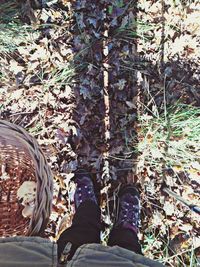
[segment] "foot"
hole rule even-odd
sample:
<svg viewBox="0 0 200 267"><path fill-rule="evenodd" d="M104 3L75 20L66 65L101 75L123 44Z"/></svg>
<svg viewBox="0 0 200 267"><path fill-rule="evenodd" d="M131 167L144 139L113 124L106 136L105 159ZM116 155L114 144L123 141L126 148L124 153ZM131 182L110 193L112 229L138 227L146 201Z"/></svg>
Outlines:
<svg viewBox="0 0 200 267"><path fill-rule="evenodd" d="M75 209L77 209L81 203L82 203L87 200L90 200L96 203L97 205L97 199L95 195L94 188L91 176L86 170L82 169L79 169L75 174L75 179L74 179L77 184L77 186L74 197L75 207Z"/></svg>
<svg viewBox="0 0 200 267"><path fill-rule="evenodd" d="M138 230L140 218L140 202L139 193L137 189L133 186L132 185L128 185L121 189L120 190L118 196L118 209L116 221L114 225L114 227L118 227L119 226L132 230L136 233L138 233Z"/></svg>

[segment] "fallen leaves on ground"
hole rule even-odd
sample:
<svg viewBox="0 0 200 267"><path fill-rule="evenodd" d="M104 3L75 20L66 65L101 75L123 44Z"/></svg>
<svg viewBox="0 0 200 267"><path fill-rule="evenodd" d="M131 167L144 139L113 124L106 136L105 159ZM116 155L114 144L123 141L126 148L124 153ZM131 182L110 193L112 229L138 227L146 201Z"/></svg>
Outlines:
<svg viewBox="0 0 200 267"><path fill-rule="evenodd" d="M74 212L73 203L74 188L73 175L78 166L85 167L90 171L102 190L103 219L109 223L110 217L106 208L108 199L120 183L135 182L141 191L142 211L141 241L146 255L151 258L158 259L170 266L195 266L195 258L193 251L199 245L199 235L198 231L199 217L184 206L161 191L164 175L166 184L176 192L192 203L198 205L199 201L198 189L199 183L199 155L197 150L193 156L194 160L186 168L178 162L169 168L165 164L165 147L163 138L158 140L157 146L152 146L156 131L165 132L165 128L150 129L146 136L141 130L161 114L164 114L166 107L182 103L198 107L200 103L199 92L199 16L199 1L184 4L183 1L139 1L138 7L134 1L74 1L57 0L46 1L46 5L29 6L24 15L25 22L32 23L21 41L21 37L10 46L0 45L1 80L0 85L0 106L1 118L6 119L22 126L35 136L42 147L54 172L54 191L53 210L47 234L50 238L56 238L61 231L69 225ZM104 119L105 115L104 90L104 67L106 63L109 76L110 132L111 136L109 142L105 143L105 130ZM103 154L108 151L110 181L105 180L103 175L106 168ZM174 145L181 144L182 138L173 137L172 154ZM102 53L105 44L108 52L107 57ZM142 125L138 124L138 114L142 120ZM13 32L10 33L8 42L11 42ZM150 152L151 161L145 161ZM141 144L139 156L137 149ZM105 31L109 33L105 39ZM183 132L183 137L188 133Z"/></svg>

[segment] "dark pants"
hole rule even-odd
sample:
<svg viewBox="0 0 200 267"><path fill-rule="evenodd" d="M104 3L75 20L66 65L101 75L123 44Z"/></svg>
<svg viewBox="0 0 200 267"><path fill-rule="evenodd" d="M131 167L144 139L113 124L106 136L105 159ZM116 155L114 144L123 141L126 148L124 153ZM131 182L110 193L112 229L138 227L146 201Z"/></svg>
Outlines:
<svg viewBox="0 0 200 267"><path fill-rule="evenodd" d="M58 259L60 256L67 243L70 242L72 245L69 255L68 260L72 258L75 252L78 247L84 244L93 243L100 243L101 219L101 212L99 207L92 201L88 200L81 204L78 208L75 214L72 222L72 226L64 231L61 235L58 241ZM138 239L137 234L129 229L125 229L121 227L113 228L111 231L108 242L108 246L112 246L117 245L126 249L130 250L139 254L142 254L140 245Z"/></svg>

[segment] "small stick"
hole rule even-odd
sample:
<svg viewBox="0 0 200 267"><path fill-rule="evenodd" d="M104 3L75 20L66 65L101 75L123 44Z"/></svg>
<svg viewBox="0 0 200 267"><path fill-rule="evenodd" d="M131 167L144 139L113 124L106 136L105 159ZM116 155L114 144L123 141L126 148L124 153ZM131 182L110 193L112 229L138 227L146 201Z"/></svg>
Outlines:
<svg viewBox="0 0 200 267"><path fill-rule="evenodd" d="M109 180L110 176L109 171L110 167L108 159L109 157L109 150L110 130L110 110L109 91L109 65L107 61L109 52L108 43L107 38L108 40L108 30L106 20L106 9L105 7L104 14L104 24L105 28L104 32L103 49L103 54L104 58L103 63L103 75L104 93L104 97L105 115L104 119L105 133L105 141L108 147L106 147L106 149L103 153L104 165L103 170L104 168L104 179Z"/></svg>
<svg viewBox="0 0 200 267"><path fill-rule="evenodd" d="M184 204L185 205L191 210L195 212L200 215L200 207L197 206L192 204L188 201L184 199L180 196L169 189L165 187L164 186L163 191L167 193L173 197L177 200Z"/></svg>

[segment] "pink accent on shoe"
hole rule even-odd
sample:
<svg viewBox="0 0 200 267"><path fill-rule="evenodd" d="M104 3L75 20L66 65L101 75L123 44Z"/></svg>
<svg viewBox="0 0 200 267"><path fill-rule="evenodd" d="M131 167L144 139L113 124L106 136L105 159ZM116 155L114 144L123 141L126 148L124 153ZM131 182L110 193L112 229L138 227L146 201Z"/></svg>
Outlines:
<svg viewBox="0 0 200 267"><path fill-rule="evenodd" d="M138 228L137 227L132 225L129 223L125 221L124 223L123 221L122 227L126 229L128 229L132 231L137 234L138 234Z"/></svg>

